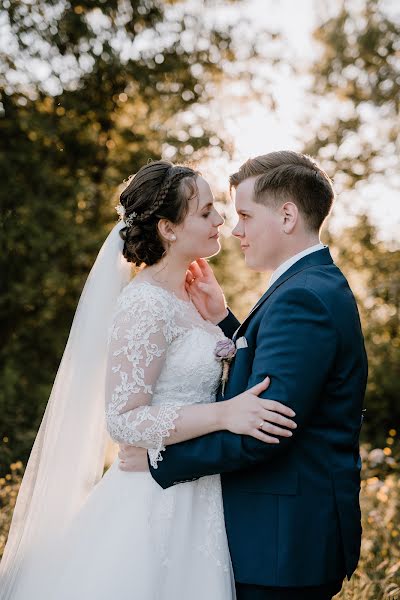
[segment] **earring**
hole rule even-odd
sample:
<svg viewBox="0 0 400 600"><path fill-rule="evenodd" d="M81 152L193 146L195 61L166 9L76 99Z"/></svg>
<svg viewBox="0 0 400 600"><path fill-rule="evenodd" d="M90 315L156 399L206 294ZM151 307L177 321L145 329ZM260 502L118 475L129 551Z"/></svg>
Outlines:
<svg viewBox="0 0 400 600"><path fill-rule="evenodd" d="M175 235L171 235L170 240L172 241L176 241L176 239L177 239Z"/></svg>

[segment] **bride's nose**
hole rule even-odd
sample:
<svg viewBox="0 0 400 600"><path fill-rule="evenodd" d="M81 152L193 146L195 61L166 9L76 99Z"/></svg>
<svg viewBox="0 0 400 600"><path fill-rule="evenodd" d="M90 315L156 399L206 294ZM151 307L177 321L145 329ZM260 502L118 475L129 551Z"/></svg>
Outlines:
<svg viewBox="0 0 400 600"><path fill-rule="evenodd" d="M216 217L213 224L215 225L213 226L220 226L224 224L225 220L225 219L217 210L216 212Z"/></svg>

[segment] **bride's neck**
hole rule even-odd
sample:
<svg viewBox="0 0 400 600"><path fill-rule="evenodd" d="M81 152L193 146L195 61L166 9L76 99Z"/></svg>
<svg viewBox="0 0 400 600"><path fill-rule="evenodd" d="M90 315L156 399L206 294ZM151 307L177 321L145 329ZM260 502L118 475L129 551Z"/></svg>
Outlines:
<svg viewBox="0 0 400 600"><path fill-rule="evenodd" d="M188 295L185 288L186 274L189 264L187 261L178 262L170 257L165 257L156 264L143 268L137 276L141 279L146 280L166 288L173 292L182 299L187 299Z"/></svg>

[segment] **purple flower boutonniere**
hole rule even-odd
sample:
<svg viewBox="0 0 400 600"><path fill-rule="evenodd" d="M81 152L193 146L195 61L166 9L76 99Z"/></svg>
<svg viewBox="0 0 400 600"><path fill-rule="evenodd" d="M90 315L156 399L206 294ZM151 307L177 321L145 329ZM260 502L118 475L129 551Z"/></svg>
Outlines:
<svg viewBox="0 0 400 600"><path fill-rule="evenodd" d="M216 360L222 362L222 376L221 380L222 388L222 396L224 396L225 386L228 379L230 365L232 361L236 354L236 347L233 341L229 339L224 339L217 342L214 353Z"/></svg>

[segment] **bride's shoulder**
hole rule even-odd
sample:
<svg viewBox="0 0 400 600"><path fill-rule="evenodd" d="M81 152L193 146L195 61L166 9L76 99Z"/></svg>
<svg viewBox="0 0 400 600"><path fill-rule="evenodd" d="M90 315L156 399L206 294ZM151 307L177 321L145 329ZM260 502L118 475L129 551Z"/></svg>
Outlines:
<svg viewBox="0 0 400 600"><path fill-rule="evenodd" d="M146 332L156 334L161 331L168 342L172 341L183 329L178 323L179 319L175 305L169 295L163 289L144 281L138 282L132 280L122 291L119 296L113 314L109 331L109 339L118 339L121 334L121 329L129 328L129 336L136 336L142 340L146 340Z"/></svg>
<svg viewBox="0 0 400 600"><path fill-rule="evenodd" d="M143 312L149 310L154 313L169 314L173 313L173 304L169 295L165 293L164 289L149 282L145 281L136 281L134 278L122 291L117 301L117 311L129 310L133 310L137 313Z"/></svg>

